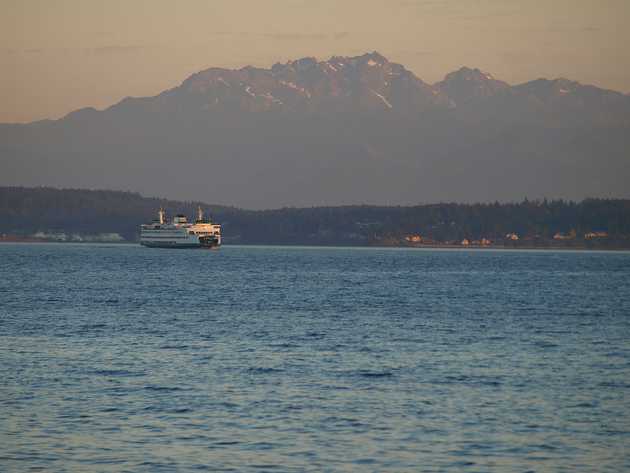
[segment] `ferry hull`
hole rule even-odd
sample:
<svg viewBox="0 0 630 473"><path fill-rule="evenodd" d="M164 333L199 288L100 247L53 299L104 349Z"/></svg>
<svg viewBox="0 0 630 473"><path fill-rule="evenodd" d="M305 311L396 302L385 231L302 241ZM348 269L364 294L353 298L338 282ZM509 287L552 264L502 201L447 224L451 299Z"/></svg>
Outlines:
<svg viewBox="0 0 630 473"><path fill-rule="evenodd" d="M197 243L197 244L192 243L190 244L173 242L175 243L165 242L140 242L140 245L152 248L179 248L183 249L198 248L203 248L203 246Z"/></svg>
<svg viewBox="0 0 630 473"><path fill-rule="evenodd" d="M201 240L198 242L186 242L164 241L153 241L141 240L140 243L143 246L154 248L173 248L192 249L190 248L207 249L218 248L221 244L216 240L199 239Z"/></svg>

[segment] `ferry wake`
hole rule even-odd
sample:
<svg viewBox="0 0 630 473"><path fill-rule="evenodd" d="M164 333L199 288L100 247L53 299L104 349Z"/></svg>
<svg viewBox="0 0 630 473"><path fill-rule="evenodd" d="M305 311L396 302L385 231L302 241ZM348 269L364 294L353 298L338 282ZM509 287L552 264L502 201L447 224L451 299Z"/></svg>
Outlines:
<svg viewBox="0 0 630 473"><path fill-rule="evenodd" d="M201 207L199 206L197 220L193 223L189 223L186 216L179 214L174 217L171 223L166 223L165 211L161 208L158 213L158 219L149 224L142 224L140 231L140 244L147 247L170 248L218 248L221 244L221 225L204 218Z"/></svg>

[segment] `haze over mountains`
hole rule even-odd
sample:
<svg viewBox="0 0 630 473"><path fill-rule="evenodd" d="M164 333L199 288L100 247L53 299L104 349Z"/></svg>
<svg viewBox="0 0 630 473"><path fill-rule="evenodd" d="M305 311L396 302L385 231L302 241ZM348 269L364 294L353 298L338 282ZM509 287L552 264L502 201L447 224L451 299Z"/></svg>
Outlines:
<svg viewBox="0 0 630 473"><path fill-rule="evenodd" d="M0 185L46 185L62 187L128 189L146 194L255 208L352 204L408 204L443 201L466 202L542 198L629 197L630 181L630 96L564 79L539 79L513 86L477 69L461 68L435 84L427 84L403 66L373 52L359 57L333 57L326 61L305 58L264 69L247 67L237 70L211 68L192 75L179 86L153 97L127 98L103 111L86 108L71 113L59 120L0 125Z"/></svg>

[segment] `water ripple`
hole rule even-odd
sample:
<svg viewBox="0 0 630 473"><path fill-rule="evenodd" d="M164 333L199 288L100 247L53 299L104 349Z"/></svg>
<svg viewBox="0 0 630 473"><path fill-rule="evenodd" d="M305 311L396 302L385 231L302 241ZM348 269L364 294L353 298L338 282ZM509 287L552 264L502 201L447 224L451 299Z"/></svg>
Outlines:
<svg viewBox="0 0 630 473"><path fill-rule="evenodd" d="M417 251L413 250L224 247L217 252L154 250L125 245L0 245L0 471L134 472L175 471L299 472L338 471L430 472L630 471L627 446L630 439L628 397L630 386L630 253Z"/></svg>

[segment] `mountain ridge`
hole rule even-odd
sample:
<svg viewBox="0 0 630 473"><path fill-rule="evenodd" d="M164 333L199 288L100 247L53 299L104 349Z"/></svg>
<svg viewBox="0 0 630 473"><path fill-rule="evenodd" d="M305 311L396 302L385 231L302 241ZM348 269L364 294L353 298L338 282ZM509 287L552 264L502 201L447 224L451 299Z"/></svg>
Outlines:
<svg viewBox="0 0 630 473"><path fill-rule="evenodd" d="M179 85L151 97L128 97L101 111L86 106L61 118L22 125L0 125L0 185L43 185L124 189L135 189L148 195L170 195L183 200L201 200L252 208L357 204L410 205L424 201L484 201L541 198L629 197L626 183L630 178L630 96L565 79L539 79L512 86L477 68L463 67L430 85L402 66L375 52L353 57L335 56L323 61L307 57L264 68L247 66L239 69L209 68L186 77Z"/></svg>
<svg viewBox="0 0 630 473"><path fill-rule="evenodd" d="M406 92L417 93L415 105L433 105L451 108L463 105L472 99L488 98L511 89L513 93L533 96L539 99L590 92L591 97L600 93L610 99L624 99L628 94L563 78L539 78L519 84L512 85L494 77L491 73L465 66L446 74L443 80L431 84L424 81L411 71L375 51L354 57L332 56L327 60L320 61L314 57L307 57L274 64L268 69L249 65L236 69L210 67L190 75L177 86L165 90L154 96L127 97L101 110L88 106L72 111L57 120L45 119L25 124L71 119L77 116L84 118L97 112L105 112L153 100L164 104L170 97L186 93L198 98L205 97L211 100L204 103L198 102L202 109L208 110L219 101L236 102L246 111L261 111L278 110L287 101L288 108L303 106L305 101L334 97L352 96L361 105L383 109L405 108L409 105L398 97ZM345 68L347 75L358 74L364 89L348 83L347 78L336 74ZM402 75L402 79L398 79L398 90L383 90L390 84L385 75L395 79ZM365 72L369 68L384 69L380 77Z"/></svg>

